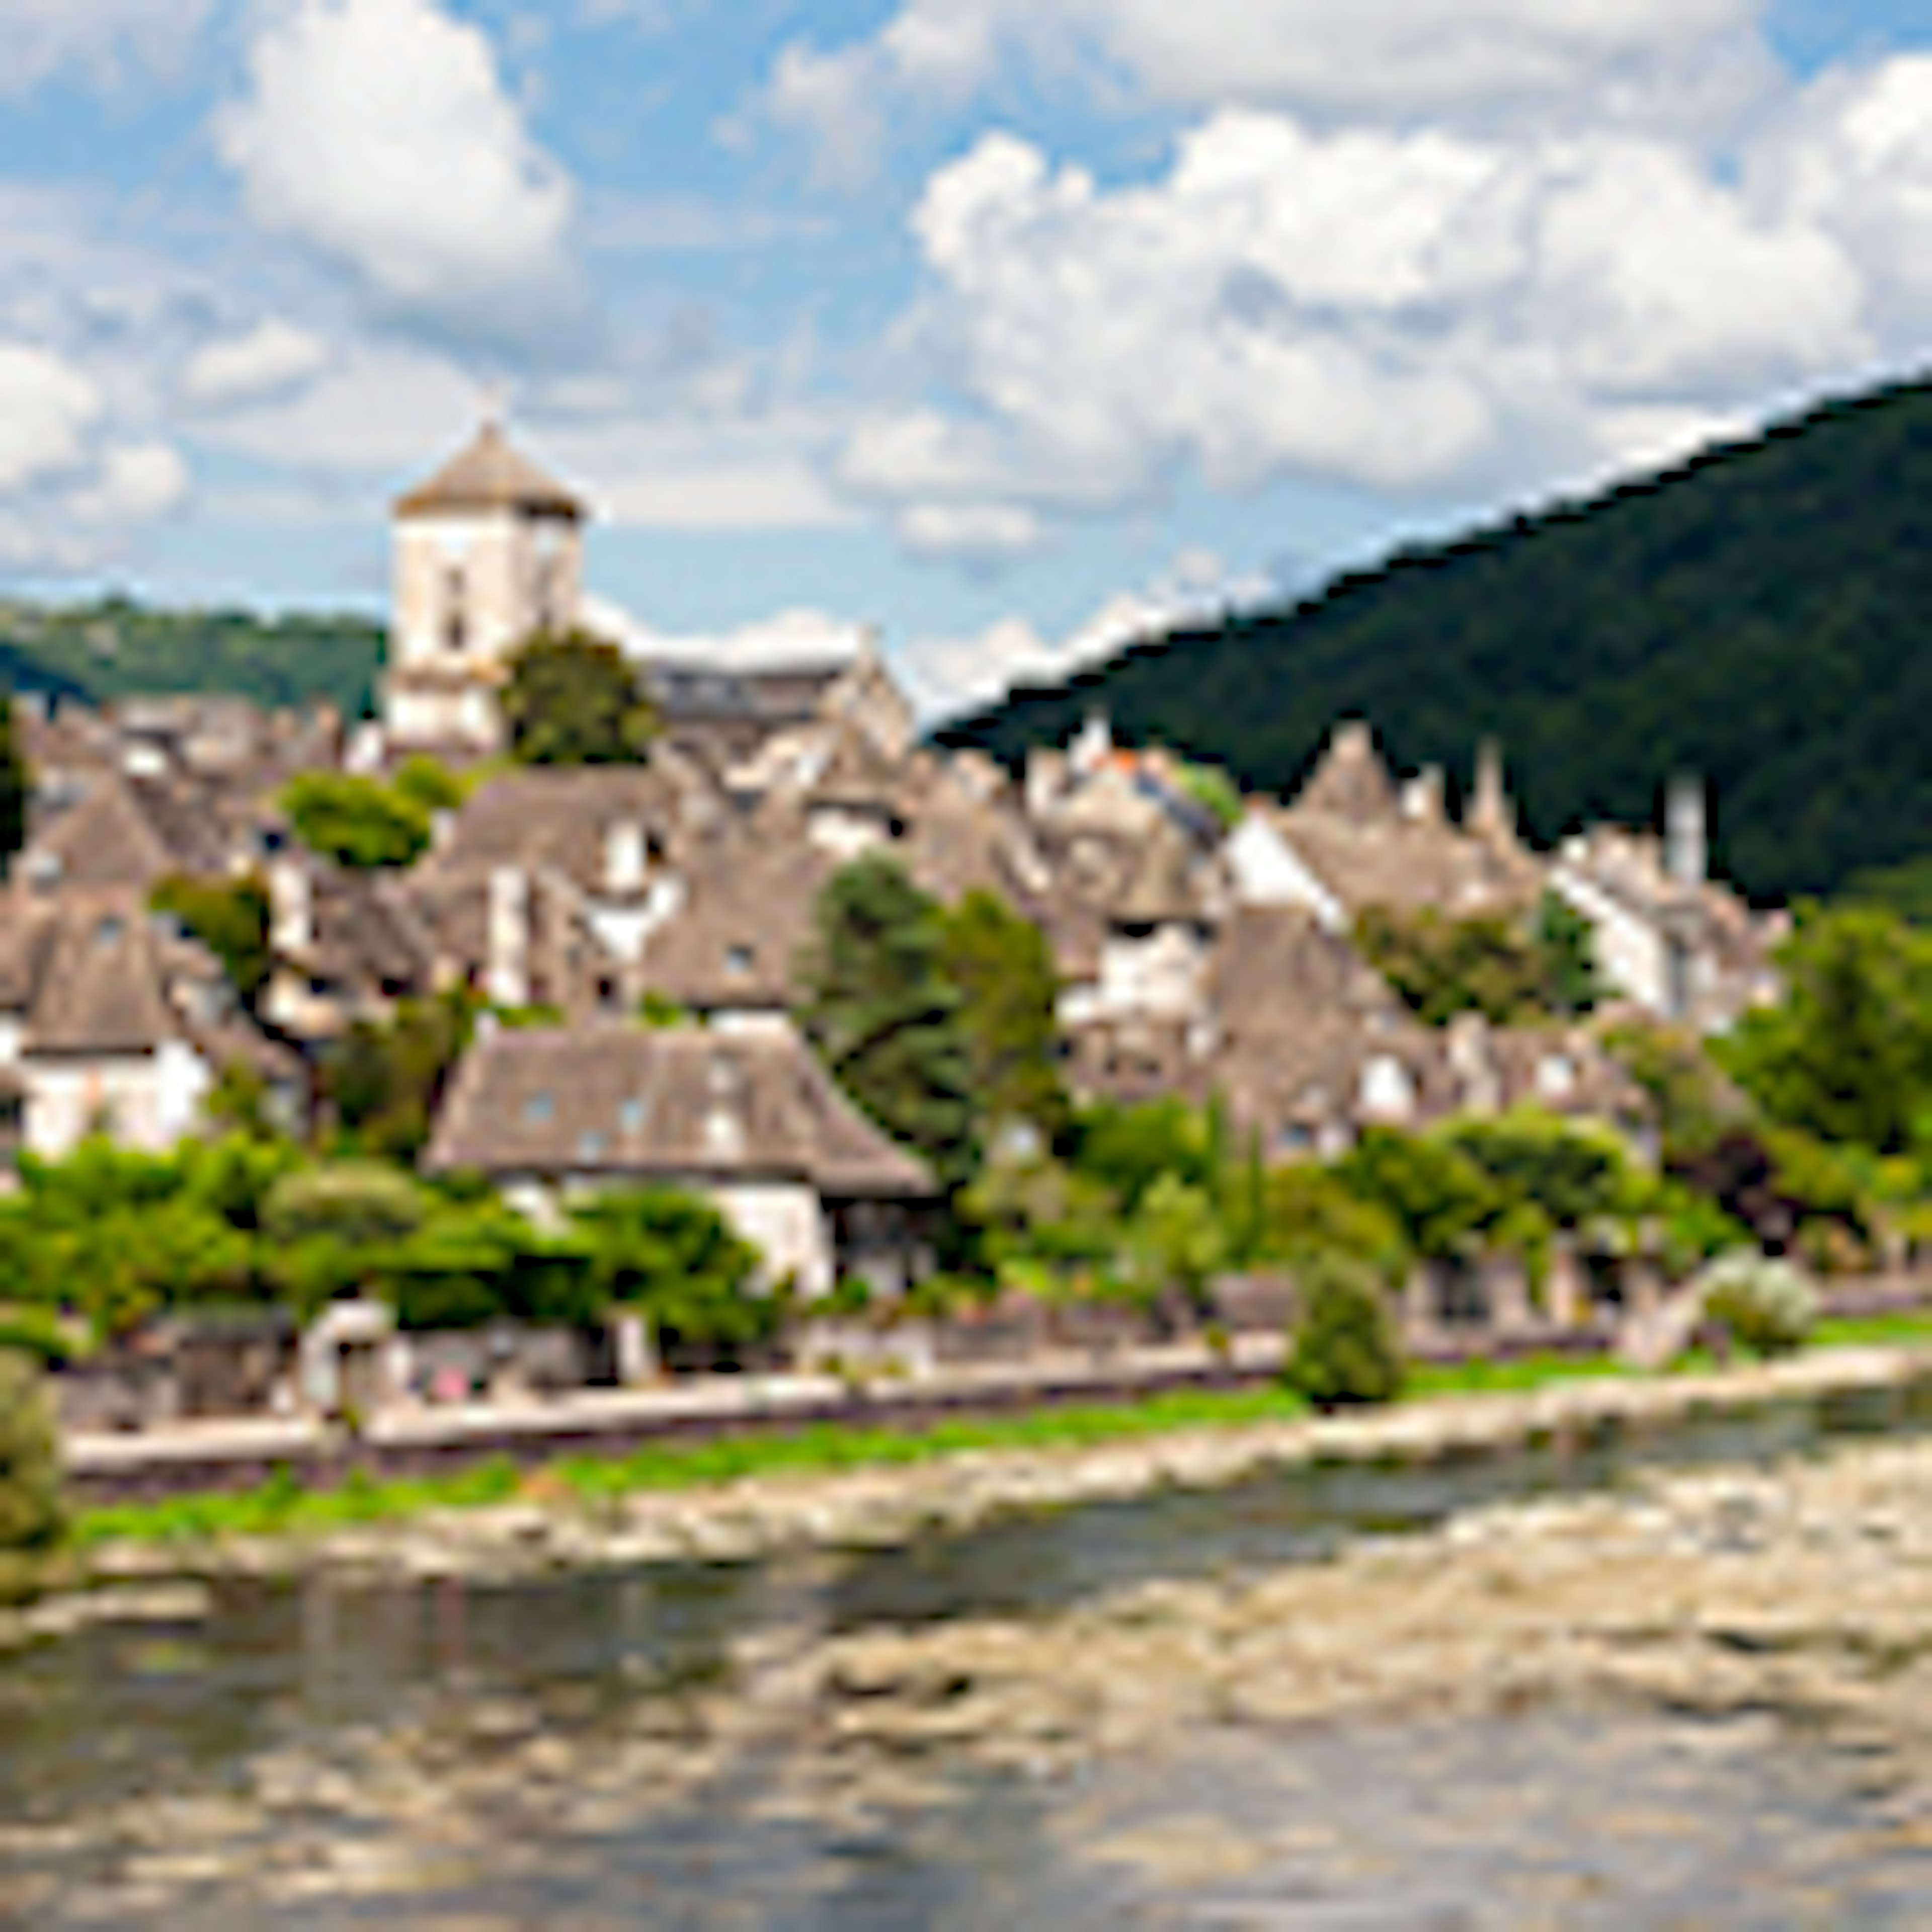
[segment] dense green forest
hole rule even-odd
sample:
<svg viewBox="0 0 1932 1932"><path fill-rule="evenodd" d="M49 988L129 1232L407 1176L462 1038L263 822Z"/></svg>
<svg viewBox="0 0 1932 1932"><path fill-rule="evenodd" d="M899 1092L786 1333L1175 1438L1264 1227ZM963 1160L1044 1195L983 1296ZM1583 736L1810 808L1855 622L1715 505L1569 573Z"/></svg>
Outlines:
<svg viewBox="0 0 1932 1932"><path fill-rule="evenodd" d="M244 696L268 707L301 706L327 700L354 718L367 704L379 664L385 632L380 622L345 614L293 614L271 618L236 610L162 611L111 596L84 604L57 607L0 603L0 684L14 692L36 692L98 703L148 692L220 692Z"/></svg>
<svg viewBox="0 0 1932 1932"><path fill-rule="evenodd" d="M1675 772L1701 772L1713 785L1718 862L1759 898L1833 892L1854 875L1932 853L1932 768L1917 733L1932 711L1932 381L1920 380L1826 405L1749 442L1709 452L1678 470L1431 547L1408 549L1290 608L1256 611L1138 644L1057 690L1027 690L938 734L1016 761L1029 744L1061 742L1096 705L1128 742L1162 741L1271 792L1292 789L1339 716L1366 716L1397 764L1468 771L1479 739L1500 740L1531 830L1546 842L1580 821L1650 819L1662 784Z"/></svg>

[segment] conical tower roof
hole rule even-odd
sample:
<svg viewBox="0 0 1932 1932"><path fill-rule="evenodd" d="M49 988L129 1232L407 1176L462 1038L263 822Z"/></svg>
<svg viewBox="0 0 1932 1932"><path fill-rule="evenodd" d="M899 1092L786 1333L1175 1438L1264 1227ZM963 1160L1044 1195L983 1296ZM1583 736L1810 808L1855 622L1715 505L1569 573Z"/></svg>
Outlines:
<svg viewBox="0 0 1932 1932"><path fill-rule="evenodd" d="M582 500L514 448L499 424L486 421L470 443L422 484L398 500L394 508L399 518L503 509L580 521L587 513Z"/></svg>

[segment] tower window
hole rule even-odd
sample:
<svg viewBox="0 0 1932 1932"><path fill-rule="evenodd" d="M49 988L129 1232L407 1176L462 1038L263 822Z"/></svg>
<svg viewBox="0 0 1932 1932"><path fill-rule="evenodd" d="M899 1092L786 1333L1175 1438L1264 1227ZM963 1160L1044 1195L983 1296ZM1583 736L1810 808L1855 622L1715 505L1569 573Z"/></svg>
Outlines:
<svg viewBox="0 0 1932 1932"><path fill-rule="evenodd" d="M464 572L459 568L449 570L446 578L444 632L446 646L452 653L460 654L467 648L466 582Z"/></svg>

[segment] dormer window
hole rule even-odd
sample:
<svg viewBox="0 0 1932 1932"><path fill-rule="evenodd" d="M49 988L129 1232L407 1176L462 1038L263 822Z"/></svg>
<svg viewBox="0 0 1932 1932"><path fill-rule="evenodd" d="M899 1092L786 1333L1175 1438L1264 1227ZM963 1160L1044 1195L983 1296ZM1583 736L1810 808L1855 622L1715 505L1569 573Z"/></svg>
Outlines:
<svg viewBox="0 0 1932 1932"><path fill-rule="evenodd" d="M578 1158L586 1162L593 1162L602 1160L608 1151L608 1144L607 1137L600 1132L586 1131L580 1138L578 1144Z"/></svg>
<svg viewBox="0 0 1932 1932"><path fill-rule="evenodd" d="M118 916L109 915L99 919L94 930L94 940L98 949L106 950L118 944L122 938L124 928L123 921Z"/></svg>
<svg viewBox="0 0 1932 1932"><path fill-rule="evenodd" d="M750 947L740 944L728 948L725 957L725 970L732 977L741 979L748 976L752 970L753 955Z"/></svg>
<svg viewBox="0 0 1932 1932"><path fill-rule="evenodd" d="M649 1116L648 1102L640 1097L634 1097L622 1102L619 1111L620 1131L627 1135L635 1136L643 1130Z"/></svg>
<svg viewBox="0 0 1932 1932"><path fill-rule="evenodd" d="M549 1124L554 1118L554 1105L553 1097L548 1093L539 1093L529 1096L523 1104L522 1118L526 1125L540 1125Z"/></svg>

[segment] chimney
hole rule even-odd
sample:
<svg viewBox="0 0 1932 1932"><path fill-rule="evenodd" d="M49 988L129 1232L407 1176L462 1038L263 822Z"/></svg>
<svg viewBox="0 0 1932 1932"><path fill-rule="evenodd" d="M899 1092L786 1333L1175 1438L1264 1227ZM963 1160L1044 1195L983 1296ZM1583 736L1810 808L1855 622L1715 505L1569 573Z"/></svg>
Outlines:
<svg viewBox="0 0 1932 1932"><path fill-rule="evenodd" d="M1708 879L1708 842L1706 796L1702 784L1693 778L1681 777L1672 781L1668 790L1666 808L1666 871L1670 880L1687 890L1702 888Z"/></svg>
<svg viewBox="0 0 1932 1932"><path fill-rule="evenodd" d="M514 866L495 868L490 878L485 992L492 1003L502 1007L522 1007L530 1004L530 883L527 874Z"/></svg>
<svg viewBox="0 0 1932 1932"><path fill-rule="evenodd" d="M1500 748L1494 740L1484 740L1479 749L1474 790L1465 820L1466 829L1477 838L1497 847L1513 847L1518 841L1514 808L1507 790Z"/></svg>
<svg viewBox="0 0 1932 1932"><path fill-rule="evenodd" d="M634 820L621 820L611 822L605 829L604 860L604 890L613 896L626 896L640 891L646 881L647 845L644 826Z"/></svg>
<svg viewBox="0 0 1932 1932"><path fill-rule="evenodd" d="M1444 775L1439 766L1424 766L1404 788L1402 797L1402 816L1409 822L1424 825L1439 825L1445 820Z"/></svg>

